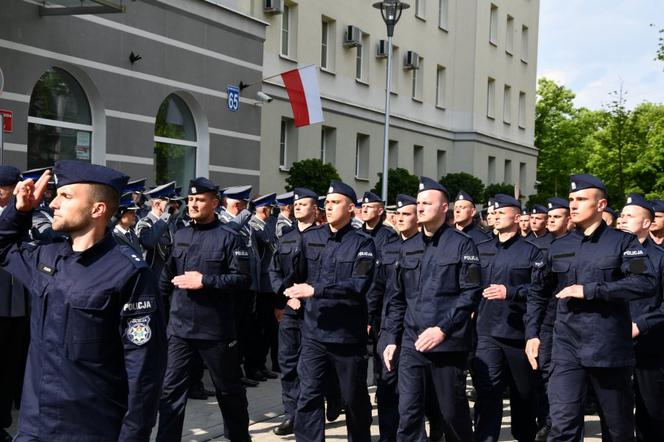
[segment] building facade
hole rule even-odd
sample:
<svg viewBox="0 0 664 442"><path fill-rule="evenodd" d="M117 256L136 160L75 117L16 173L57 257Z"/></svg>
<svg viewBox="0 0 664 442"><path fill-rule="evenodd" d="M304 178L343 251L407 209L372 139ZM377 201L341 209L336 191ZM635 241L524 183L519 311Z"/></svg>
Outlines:
<svg viewBox="0 0 664 442"><path fill-rule="evenodd" d="M247 78L263 78L263 51L266 23L237 10L232 2L196 0L154 0L124 1L124 12L97 14L98 9L86 10L63 8L95 2L4 0L0 11L0 67L4 74L4 89L0 96L0 109L13 112L13 130L4 137L3 162L25 169L52 165L56 159L79 159L116 168L136 178L147 178L152 185L174 180L185 187L193 176L208 176L223 186L248 183L258 187L261 162L261 110L257 100L241 97L238 111L229 111L227 87ZM244 91L255 95L259 85Z"/></svg>
<svg viewBox="0 0 664 442"><path fill-rule="evenodd" d="M480 178L485 184L505 182L518 185L523 196L535 193L537 151L534 145L534 120L539 0L409 0L411 8L405 11L395 30L393 54L389 167L403 167L415 174L439 177L451 172L468 172ZM263 81L263 91L275 99L262 107L261 127L260 188L264 192L283 188L290 163L307 158L319 158L334 164L344 180L362 192L375 186L383 163L384 100L386 83L385 25L370 0L238 0L234 4L246 13L268 23L263 62L265 76L312 64L318 65L320 89L325 120L323 124L295 129L285 89L279 77Z"/></svg>

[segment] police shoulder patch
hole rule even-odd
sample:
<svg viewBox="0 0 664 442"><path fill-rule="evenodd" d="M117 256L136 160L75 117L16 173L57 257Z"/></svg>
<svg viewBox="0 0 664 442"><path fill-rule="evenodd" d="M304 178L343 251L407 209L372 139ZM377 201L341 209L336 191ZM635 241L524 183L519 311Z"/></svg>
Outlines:
<svg viewBox="0 0 664 442"><path fill-rule="evenodd" d="M144 317L135 318L128 321L126 332L127 339L132 343L139 346L146 344L151 339L152 333L150 326L149 327L150 317L148 316L142 316Z"/></svg>

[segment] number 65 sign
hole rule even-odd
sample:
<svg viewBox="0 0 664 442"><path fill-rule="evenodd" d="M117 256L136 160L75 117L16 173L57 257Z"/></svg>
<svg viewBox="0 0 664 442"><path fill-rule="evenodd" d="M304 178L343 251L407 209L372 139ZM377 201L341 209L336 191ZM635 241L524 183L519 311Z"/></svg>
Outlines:
<svg viewBox="0 0 664 442"><path fill-rule="evenodd" d="M227 86L227 106L229 110L234 112L239 110L240 100L240 92L238 87L234 86Z"/></svg>

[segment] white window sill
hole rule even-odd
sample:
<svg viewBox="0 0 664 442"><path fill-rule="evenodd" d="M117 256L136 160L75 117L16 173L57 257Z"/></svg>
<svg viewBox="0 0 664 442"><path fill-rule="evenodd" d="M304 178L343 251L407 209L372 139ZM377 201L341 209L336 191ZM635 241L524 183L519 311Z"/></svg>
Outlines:
<svg viewBox="0 0 664 442"><path fill-rule="evenodd" d="M370 86L369 83L362 79L355 78L355 82L358 84L369 87Z"/></svg>
<svg viewBox="0 0 664 442"><path fill-rule="evenodd" d="M446 109L447 108L443 105L436 105L435 107L440 110L441 110L445 111Z"/></svg>
<svg viewBox="0 0 664 442"><path fill-rule="evenodd" d="M439 29L440 30L446 33L449 33L448 29L446 28L448 27L444 27L439 25L438 27Z"/></svg>
<svg viewBox="0 0 664 442"><path fill-rule="evenodd" d="M279 166L279 171L282 172L286 173L290 172L290 168L285 166Z"/></svg>
<svg viewBox="0 0 664 442"><path fill-rule="evenodd" d="M336 72L327 68L321 67L320 66L320 71L330 75L336 76Z"/></svg>
<svg viewBox="0 0 664 442"><path fill-rule="evenodd" d="M423 104L423 100L420 98L415 97L411 97L412 101L416 102L420 104Z"/></svg>
<svg viewBox="0 0 664 442"><path fill-rule="evenodd" d="M288 56L283 54L279 54L279 58L280 58L283 60L294 63L298 63L298 60L296 59L294 59Z"/></svg>
<svg viewBox="0 0 664 442"><path fill-rule="evenodd" d="M369 182L369 180L370 179L366 178L356 176L354 177L356 181L367 182Z"/></svg>

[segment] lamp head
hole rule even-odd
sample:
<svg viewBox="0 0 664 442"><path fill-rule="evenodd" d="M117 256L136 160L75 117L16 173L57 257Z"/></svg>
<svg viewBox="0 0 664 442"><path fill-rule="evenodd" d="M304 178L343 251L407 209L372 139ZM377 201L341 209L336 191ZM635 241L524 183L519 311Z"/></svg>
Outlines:
<svg viewBox="0 0 664 442"><path fill-rule="evenodd" d="M381 15L387 26L388 36L393 36L394 27L401 17L402 11L409 8L410 4L397 0L384 0L379 2L375 2L372 6L381 11Z"/></svg>

